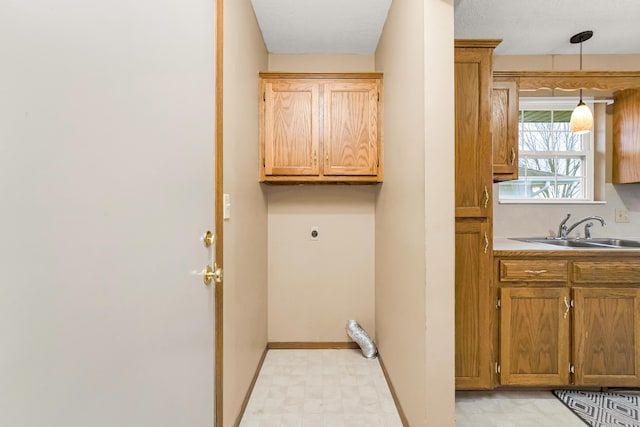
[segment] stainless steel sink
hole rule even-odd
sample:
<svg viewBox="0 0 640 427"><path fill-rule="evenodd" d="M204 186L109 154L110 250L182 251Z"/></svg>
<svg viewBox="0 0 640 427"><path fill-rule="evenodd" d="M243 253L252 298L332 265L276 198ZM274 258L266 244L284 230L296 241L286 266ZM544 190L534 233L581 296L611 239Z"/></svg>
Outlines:
<svg viewBox="0 0 640 427"><path fill-rule="evenodd" d="M567 247L601 249L613 249L636 248L640 248L640 241L612 238L573 239L560 239L540 237L535 237L533 238L513 238L512 240L534 243L539 243L565 247Z"/></svg>
<svg viewBox="0 0 640 427"><path fill-rule="evenodd" d="M565 239L558 239L536 238L518 238L514 240L522 241L532 243L540 243L552 245L556 246L571 247L595 247L586 241L581 240Z"/></svg>
<svg viewBox="0 0 640 427"><path fill-rule="evenodd" d="M589 242L620 247L640 247L640 241L612 238L594 238L589 240Z"/></svg>

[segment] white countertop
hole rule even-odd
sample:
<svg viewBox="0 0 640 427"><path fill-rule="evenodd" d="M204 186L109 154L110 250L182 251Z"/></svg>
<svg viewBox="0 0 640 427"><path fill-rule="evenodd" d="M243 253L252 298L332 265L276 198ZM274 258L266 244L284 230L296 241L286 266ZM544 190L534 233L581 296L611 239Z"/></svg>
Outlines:
<svg viewBox="0 0 640 427"><path fill-rule="evenodd" d="M603 248L593 247L573 247L559 246L541 243L533 243L516 240L509 238L493 238L493 250L496 251L602 251ZM634 248L607 248L603 250L610 251L639 251L640 248ZM630 239L634 241L639 239Z"/></svg>

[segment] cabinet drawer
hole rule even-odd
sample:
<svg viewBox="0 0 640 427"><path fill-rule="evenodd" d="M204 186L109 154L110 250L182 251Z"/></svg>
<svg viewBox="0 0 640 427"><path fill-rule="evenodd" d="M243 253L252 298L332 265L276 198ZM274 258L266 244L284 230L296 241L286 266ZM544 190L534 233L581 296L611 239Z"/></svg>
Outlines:
<svg viewBox="0 0 640 427"><path fill-rule="evenodd" d="M530 281L541 282L561 282L567 280L567 261L537 260L500 260L499 265L499 280L502 282Z"/></svg>
<svg viewBox="0 0 640 427"><path fill-rule="evenodd" d="M608 262L582 262L578 261L573 263L573 283L640 283L640 261Z"/></svg>

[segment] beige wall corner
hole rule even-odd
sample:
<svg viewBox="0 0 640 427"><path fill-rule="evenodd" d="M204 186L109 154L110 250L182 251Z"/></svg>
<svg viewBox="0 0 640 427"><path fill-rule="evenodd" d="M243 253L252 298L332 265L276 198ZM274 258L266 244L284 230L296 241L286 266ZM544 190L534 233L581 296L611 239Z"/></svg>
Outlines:
<svg viewBox="0 0 640 427"><path fill-rule="evenodd" d="M356 319L371 336L375 336L374 318L374 204L376 187L368 186L274 186L269 189L269 342L336 342L351 341L344 330L348 319ZM311 227L319 227L318 240L311 240Z"/></svg>
<svg viewBox="0 0 640 427"><path fill-rule="evenodd" d="M411 426L454 426L454 208L453 61L453 1L412 0L393 3L376 54L376 70L385 72L385 144L386 148L385 181L377 198L376 211L376 320L377 341L387 369L403 410Z"/></svg>
<svg viewBox="0 0 640 427"><path fill-rule="evenodd" d="M288 342L351 341L344 331L348 319L356 319L371 336L375 336L374 309L374 245L374 212L375 196L380 186L309 185L264 186L268 195L269 239L269 342ZM306 72L374 72L374 55L275 55L269 56L269 71ZM318 241L310 241L311 226L321 228Z"/></svg>
<svg viewBox="0 0 640 427"><path fill-rule="evenodd" d="M375 55L296 55L270 54L268 67L269 71L296 72L363 72L374 71L375 63Z"/></svg>
<svg viewBox="0 0 640 427"><path fill-rule="evenodd" d="M579 69L579 55L496 55L494 58L494 70L506 71L511 70L521 70L532 71L536 70L545 71L551 70L566 71L574 71ZM613 54L609 55L583 55L583 70L601 70L632 71L640 69L640 55L628 55Z"/></svg>
<svg viewBox="0 0 640 427"><path fill-rule="evenodd" d="M427 418L426 406L425 291L425 170L424 166L425 144L424 116L425 112L424 30L424 1L410 0L392 4L376 53L376 70L385 73L385 181L378 195L375 214L376 240L376 337L378 346L401 406L411 426L425 426Z"/></svg>
<svg viewBox="0 0 640 427"><path fill-rule="evenodd" d="M224 1L224 69L223 73L224 89L223 123L224 137L224 192L231 195L231 218L224 221L224 345L223 358L223 423L225 427L234 425L243 401L267 342L267 211L266 198L258 181L258 107L257 102L258 72L267 68L267 53L249 0Z"/></svg>
<svg viewBox="0 0 640 427"><path fill-rule="evenodd" d="M454 37L453 1L426 0L424 13L425 29L425 67L425 119L424 123L425 143L424 167L425 171L425 236L426 282L425 302L426 310L426 343L425 347L426 389L425 407L427 414L427 427L455 426L455 315L455 216L454 131L454 51L452 41Z"/></svg>

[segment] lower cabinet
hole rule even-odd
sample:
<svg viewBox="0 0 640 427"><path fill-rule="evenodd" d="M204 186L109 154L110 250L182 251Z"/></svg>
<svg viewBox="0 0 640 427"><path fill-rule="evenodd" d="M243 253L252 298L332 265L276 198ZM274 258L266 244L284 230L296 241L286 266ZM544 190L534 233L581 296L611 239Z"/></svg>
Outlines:
<svg viewBox="0 0 640 427"><path fill-rule="evenodd" d="M640 387L640 261L633 261L628 255L621 260L575 257L542 259L538 257L523 259L495 257L497 294L499 298L494 317L498 333L497 348L494 352L496 372L494 385L535 386L556 386L569 385L597 387Z"/></svg>
<svg viewBox="0 0 640 427"><path fill-rule="evenodd" d="M577 287L573 289L575 303L574 318L574 348L575 384L589 386L640 386L640 288L597 288Z"/></svg>
<svg viewBox="0 0 640 427"><path fill-rule="evenodd" d="M491 314L490 291L492 260L492 253L490 241L490 224L485 220L456 219L455 252L456 263L455 272L455 360L456 388L461 389L487 389L492 387L492 382L490 318Z"/></svg>
<svg viewBox="0 0 640 427"><path fill-rule="evenodd" d="M569 383L569 360L570 350L569 343L570 323L569 314L570 302L569 288L527 287L514 288L506 287L501 289L500 328L500 379L502 384L517 385L560 385Z"/></svg>

